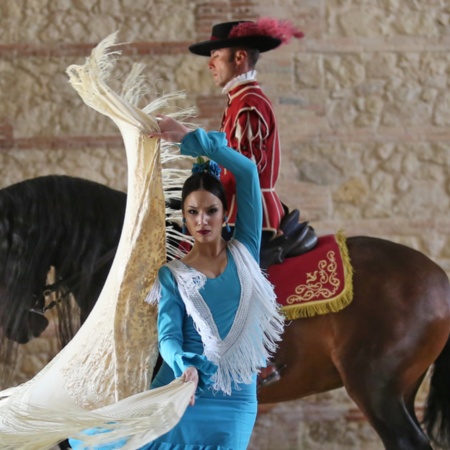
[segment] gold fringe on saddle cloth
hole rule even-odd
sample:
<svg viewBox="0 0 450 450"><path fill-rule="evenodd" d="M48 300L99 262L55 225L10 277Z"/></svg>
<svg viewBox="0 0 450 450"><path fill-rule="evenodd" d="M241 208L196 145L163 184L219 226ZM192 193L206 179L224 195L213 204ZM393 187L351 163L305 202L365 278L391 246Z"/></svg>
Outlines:
<svg viewBox="0 0 450 450"><path fill-rule="evenodd" d="M159 267L164 263L172 248L166 252L166 214L175 213L165 208L164 187L177 196L189 171L162 169L163 164L178 157L179 152L173 151L158 140L148 138L149 133L160 128L154 117L157 113L167 113L167 101L180 98L179 92L157 99L141 109L137 107L137 100L146 94L141 74L144 66L134 66L125 84L121 95L115 93L107 83L118 56L115 34L105 39L94 49L84 65L70 66L67 70L71 83L87 105L112 119L118 127L124 140L128 169L128 193L124 223L116 255L104 287L91 314L73 339L44 369L28 382L0 393L0 449L5 450L44 450L69 437L81 440L89 447L105 445L118 439L125 439L122 449L136 450L175 426L184 412L194 391L193 383L184 383L179 379L162 389L148 390L157 355L156 307L147 304L144 300L156 278ZM82 431L99 426L99 433L87 437ZM73 111L74 121L79 111ZM180 117L179 113L169 115Z"/></svg>
<svg viewBox="0 0 450 450"><path fill-rule="evenodd" d="M336 295L332 297L308 302L300 302L296 304L283 304L282 311L288 320L292 320L337 312L343 309L350 304L353 298L353 271L348 250L346 243L346 238L343 232L339 231L335 236L342 260L344 275L344 285L341 291Z"/></svg>

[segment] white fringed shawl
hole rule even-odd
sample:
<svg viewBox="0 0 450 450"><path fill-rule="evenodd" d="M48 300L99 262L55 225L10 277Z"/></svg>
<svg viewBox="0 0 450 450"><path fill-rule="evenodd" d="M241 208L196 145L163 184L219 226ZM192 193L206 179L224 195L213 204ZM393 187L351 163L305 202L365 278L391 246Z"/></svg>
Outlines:
<svg viewBox="0 0 450 450"><path fill-rule="evenodd" d="M219 367L213 378L213 388L229 395L233 385L237 387L237 383L251 383L254 375L276 349L276 342L280 340L284 322L276 302L276 297L271 284L262 273L258 265L245 246L234 238L227 244L236 265L241 289L240 302L231 329L222 341L210 310L200 292L206 281L205 275L177 260L173 260L167 264L175 279L182 299L185 305L187 314L192 317L196 329L200 335L204 346L204 355ZM157 280L145 301L156 303L161 295L161 286Z"/></svg>
<svg viewBox="0 0 450 450"><path fill-rule="evenodd" d="M141 110L133 102L142 92L142 66L134 68L125 84L125 91L121 96L112 91L106 82L119 52L108 49L115 43L115 34L105 39L94 49L84 65L68 67L68 73L72 85L88 105L111 118L117 125L123 137L128 163L128 194L124 224L117 252L105 285L91 314L74 338L43 370L27 383L0 393L0 448L4 450L43 450L68 437L80 438L87 447L103 445L122 437L129 439L122 449L136 449L166 432L176 424L184 412L194 391L193 384L176 380L169 386L147 392L157 354L156 308L143 301L154 282L159 268L166 260L165 237L165 207L161 163L174 157L154 139L148 137L149 132L159 129L157 122L150 116L167 103L167 98L156 100ZM182 184L183 178L179 172L166 172L169 187ZM79 432L93 427L105 428L112 431L87 437ZM168 99L180 97L175 94Z"/></svg>

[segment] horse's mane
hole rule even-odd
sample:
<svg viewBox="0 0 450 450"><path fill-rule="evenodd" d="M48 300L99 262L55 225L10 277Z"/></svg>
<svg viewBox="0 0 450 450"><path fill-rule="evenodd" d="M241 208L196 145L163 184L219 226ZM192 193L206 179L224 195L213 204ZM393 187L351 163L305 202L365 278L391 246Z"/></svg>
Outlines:
<svg viewBox="0 0 450 450"><path fill-rule="evenodd" d="M126 194L95 182L79 178L53 175L27 180L0 190L0 355L3 363L14 358L13 344L4 338L7 329L17 332L20 327L29 326L25 321L29 310L35 301L33 296L39 295L44 289L49 269L54 266L57 281L73 274L79 274L76 280L71 279L68 289L74 294L78 304L87 314L92 309L109 269L119 240L125 212ZM63 302L64 313L58 314L59 336L63 346L73 337L72 316L67 302ZM100 268L96 267L96 261L109 252L105 265Z"/></svg>

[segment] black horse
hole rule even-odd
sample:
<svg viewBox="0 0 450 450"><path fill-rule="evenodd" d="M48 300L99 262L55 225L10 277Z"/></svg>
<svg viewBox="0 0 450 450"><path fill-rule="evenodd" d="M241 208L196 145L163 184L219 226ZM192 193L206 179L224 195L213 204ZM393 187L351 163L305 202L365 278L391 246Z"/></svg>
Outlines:
<svg viewBox="0 0 450 450"><path fill-rule="evenodd" d="M345 386L351 398L355 401L389 450L431 450L429 436L445 448L450 448L450 284L445 272L422 253L388 241L367 237L353 237L346 240L354 271L354 297L352 303L340 312L293 321L287 328L275 357L285 368L282 374L284 381L263 388L258 392L259 402L266 403L289 400ZM81 322L89 314L106 279L118 242L124 216L125 194L88 181L66 177L44 177L17 184L0 191L0 245L3 265L0 269L0 323L4 337L22 343L39 335L49 323L43 314L47 307L45 291L57 290L56 297L63 297L69 292L73 293L81 309ZM425 412L427 435L422 431L414 409L415 396L429 366L434 366L429 397ZM71 330L66 317L65 302L61 301L60 321L65 324L64 331ZM47 273L51 267L55 268L56 286L47 286ZM6 354L11 357L11 345L6 345Z"/></svg>
<svg viewBox="0 0 450 450"><path fill-rule="evenodd" d="M78 303L81 323L88 316L100 293L114 257L120 235L125 212L126 194L91 181L67 176L47 176L21 182L0 190L0 353L3 363L13 363L14 354L12 342L22 344L40 335L49 324L44 312L56 300L58 307L58 332L63 347L77 331L68 296L72 293ZM54 268L53 281L48 285L48 276L50 268Z"/></svg>

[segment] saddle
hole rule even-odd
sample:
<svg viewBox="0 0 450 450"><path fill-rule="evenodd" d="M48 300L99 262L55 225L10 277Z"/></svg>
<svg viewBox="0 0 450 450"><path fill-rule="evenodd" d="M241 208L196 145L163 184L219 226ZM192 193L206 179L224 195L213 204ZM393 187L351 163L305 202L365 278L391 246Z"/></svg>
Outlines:
<svg viewBox="0 0 450 450"><path fill-rule="evenodd" d="M318 238L314 230L307 221L303 222L299 222L300 216L300 212L297 208L291 211L283 204L285 214L280 223L280 229L281 233L275 237L270 239L263 239L261 243L260 260L260 265L262 269L267 269L270 265L283 263L286 258L297 256L307 252L315 247L318 241Z"/></svg>

